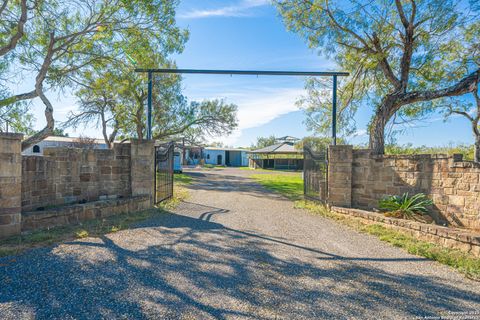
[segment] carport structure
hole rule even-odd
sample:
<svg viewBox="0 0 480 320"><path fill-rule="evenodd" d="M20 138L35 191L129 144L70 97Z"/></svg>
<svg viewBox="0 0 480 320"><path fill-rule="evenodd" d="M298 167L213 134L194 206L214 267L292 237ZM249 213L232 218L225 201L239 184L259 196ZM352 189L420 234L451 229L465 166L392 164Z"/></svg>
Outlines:
<svg viewBox="0 0 480 320"><path fill-rule="evenodd" d="M294 138L294 140L288 141L285 137L278 139L277 143L269 146L248 152L249 160L249 166L254 169L258 168L280 170L303 170L303 151L295 148L295 143L298 139Z"/></svg>

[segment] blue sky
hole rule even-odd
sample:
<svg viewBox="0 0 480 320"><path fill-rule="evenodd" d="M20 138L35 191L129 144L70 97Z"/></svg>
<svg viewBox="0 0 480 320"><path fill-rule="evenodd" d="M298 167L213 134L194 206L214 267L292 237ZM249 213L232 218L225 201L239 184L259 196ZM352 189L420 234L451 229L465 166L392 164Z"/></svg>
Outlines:
<svg viewBox="0 0 480 320"><path fill-rule="evenodd" d="M174 57L179 68L216 69L302 70L328 71L336 69L335 64L327 59L319 56L298 35L287 32L276 10L270 5L268 0L182 0L177 15L179 26L190 29L190 38L183 53ZM300 77L278 77L185 75L184 80L184 93L192 100L223 98L227 101L239 105L239 129L228 137L211 137L210 141L220 141L233 146L249 146L259 136L274 135L278 136L291 135L299 137L309 135L303 123L304 116L294 103L304 93L303 86L304 79ZM415 145L444 145L450 143L469 143L473 141L468 122L461 118L455 118L444 124L441 115L433 115L429 122L407 130L399 139L399 143L411 143ZM349 140L354 143L365 143L368 139L365 130L372 113L372 108L366 107L358 111L356 118L358 136ZM64 120L67 112L76 108L74 99L67 94L54 97L55 116L59 121ZM75 130L66 130L73 136L84 135L101 137L100 130L93 128ZM35 114L38 120L37 129L43 125L43 107L36 101Z"/></svg>

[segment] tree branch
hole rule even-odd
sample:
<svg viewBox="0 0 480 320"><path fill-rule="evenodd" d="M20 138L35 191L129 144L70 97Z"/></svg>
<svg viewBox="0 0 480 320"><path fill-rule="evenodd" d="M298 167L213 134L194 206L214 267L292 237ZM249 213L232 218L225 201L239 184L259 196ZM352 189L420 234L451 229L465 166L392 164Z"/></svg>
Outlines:
<svg viewBox="0 0 480 320"><path fill-rule="evenodd" d="M24 26L27 20L27 12L28 10L26 2L28 0L21 0L21 14L19 20L17 24L16 33L11 37L9 42L4 46L0 48L0 56L7 54L7 53L15 48L19 40L23 37L24 33ZM6 1L4 3L6 6Z"/></svg>
<svg viewBox="0 0 480 320"><path fill-rule="evenodd" d="M405 28L407 28L409 24L409 22L406 17L404 12L403 7L400 0L395 0L395 2L401 21Z"/></svg>
<svg viewBox="0 0 480 320"><path fill-rule="evenodd" d="M368 44L365 40L352 30L346 27L341 25L335 18L330 10L328 5L329 1L325 0L326 5L325 7L325 11L329 17L332 22L334 23L336 27L345 32L350 34L356 39L360 42L361 42L363 46L367 49L372 52L375 52Z"/></svg>
<svg viewBox="0 0 480 320"><path fill-rule="evenodd" d="M386 54L381 46L380 41L380 40L375 32L373 35L373 43L375 48L378 53L382 55L382 58L380 59L379 64L383 72L386 77L392 84L397 90L401 87L401 83L399 80L395 75L386 57Z"/></svg>
<svg viewBox="0 0 480 320"><path fill-rule="evenodd" d="M400 97L399 101L400 105L404 105L421 101L427 101L445 97L458 96L469 92L473 92L477 86L480 81L480 68L472 73L455 84L443 89L426 91L417 91L406 93Z"/></svg>

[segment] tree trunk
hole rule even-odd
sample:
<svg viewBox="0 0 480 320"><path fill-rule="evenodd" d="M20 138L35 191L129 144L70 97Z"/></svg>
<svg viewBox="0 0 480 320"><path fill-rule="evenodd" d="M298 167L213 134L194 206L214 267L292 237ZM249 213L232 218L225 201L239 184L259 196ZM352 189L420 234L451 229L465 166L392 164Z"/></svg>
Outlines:
<svg viewBox="0 0 480 320"><path fill-rule="evenodd" d="M107 122L105 118L104 109L105 111L105 106L103 106L103 108L100 114L102 125L102 134L105 142L109 150L110 148L111 150L112 146L110 140L107 133Z"/></svg>
<svg viewBox="0 0 480 320"><path fill-rule="evenodd" d="M372 126L370 130L370 137L369 146L373 153L377 155L383 155L385 152L385 130L386 120L378 117L375 117L374 121L372 122Z"/></svg>
<svg viewBox="0 0 480 320"><path fill-rule="evenodd" d="M476 135L475 137L474 154L474 161L478 163L480 163L480 135Z"/></svg>
<svg viewBox="0 0 480 320"><path fill-rule="evenodd" d="M396 96L392 95L388 95L383 101L381 105L378 109L371 124L370 131L369 143L369 147L375 155L383 155L385 152L385 129L388 122L398 109L400 107L395 104L397 100Z"/></svg>
<svg viewBox="0 0 480 320"><path fill-rule="evenodd" d="M45 116L47 123L45 127L40 131L30 137L22 142L22 151L39 142L43 140L52 134L54 129L53 107L48 99L41 90L37 93L46 107L45 110Z"/></svg>
<svg viewBox="0 0 480 320"><path fill-rule="evenodd" d="M54 51L55 39L53 31L50 35L50 40L47 52L41 67L36 77L35 85L35 89L34 93L41 99L45 106L45 116L47 124L43 129L27 139L22 142L22 151L51 135L53 133L54 127L55 122L53 116L53 106L45 95L43 91L43 82L45 79L52 62Z"/></svg>
<svg viewBox="0 0 480 320"><path fill-rule="evenodd" d="M143 140L143 125L141 123L137 123L136 129L137 133L137 137L139 140Z"/></svg>

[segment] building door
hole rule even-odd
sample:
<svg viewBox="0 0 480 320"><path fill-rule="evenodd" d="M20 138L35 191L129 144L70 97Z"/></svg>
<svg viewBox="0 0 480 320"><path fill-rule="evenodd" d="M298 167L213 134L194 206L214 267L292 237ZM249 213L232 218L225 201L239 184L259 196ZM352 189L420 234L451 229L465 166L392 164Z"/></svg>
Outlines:
<svg viewBox="0 0 480 320"><path fill-rule="evenodd" d="M217 158L217 165L222 165L222 155L218 155Z"/></svg>
<svg viewBox="0 0 480 320"><path fill-rule="evenodd" d="M225 164L226 166L230 166L231 165L230 152L231 151L225 151Z"/></svg>

